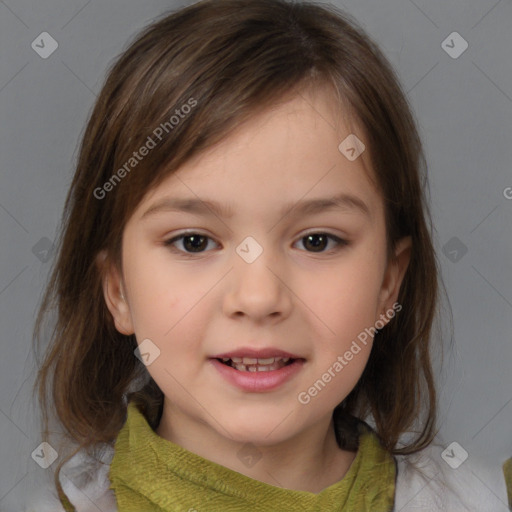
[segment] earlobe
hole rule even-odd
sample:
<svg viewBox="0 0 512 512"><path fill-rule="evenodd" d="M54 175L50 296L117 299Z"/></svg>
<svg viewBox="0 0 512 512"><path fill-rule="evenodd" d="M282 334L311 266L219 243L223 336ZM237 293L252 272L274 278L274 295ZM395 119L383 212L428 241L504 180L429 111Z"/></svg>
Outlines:
<svg viewBox="0 0 512 512"><path fill-rule="evenodd" d="M397 301L401 285L410 261L412 244L412 238L409 236L401 239L397 242L395 251L394 258L388 262L386 272L381 291L381 307L384 311L390 309Z"/></svg>
<svg viewBox="0 0 512 512"><path fill-rule="evenodd" d="M126 335L130 335L134 333L133 325L131 317L131 313L123 288L123 281L115 264L111 263L103 252L98 255L97 262L99 266L102 283L103 294L106 305L112 315L116 329L122 334Z"/></svg>

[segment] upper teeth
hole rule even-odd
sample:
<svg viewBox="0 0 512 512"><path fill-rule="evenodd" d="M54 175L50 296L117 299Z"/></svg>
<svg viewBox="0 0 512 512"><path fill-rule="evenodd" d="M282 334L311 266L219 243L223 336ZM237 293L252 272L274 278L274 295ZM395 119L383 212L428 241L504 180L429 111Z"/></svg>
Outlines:
<svg viewBox="0 0 512 512"><path fill-rule="evenodd" d="M241 364L248 365L252 364L263 365L268 365L272 364L281 360L285 363L289 361L290 357L284 357L258 358L242 357L244 358L236 357L230 358L221 358L225 363L231 359L235 364Z"/></svg>

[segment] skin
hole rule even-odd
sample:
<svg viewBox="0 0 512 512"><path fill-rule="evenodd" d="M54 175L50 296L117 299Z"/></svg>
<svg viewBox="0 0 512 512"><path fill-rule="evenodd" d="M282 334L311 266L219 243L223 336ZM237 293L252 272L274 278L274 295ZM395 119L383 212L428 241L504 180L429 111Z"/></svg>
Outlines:
<svg viewBox="0 0 512 512"><path fill-rule="evenodd" d="M364 141L361 131L349 124L327 89L300 93L251 118L224 141L193 159L144 197L125 227L122 248L122 272L111 264L104 276L104 297L120 333L135 334L139 343L149 337L161 353L147 369L165 395L163 415L157 434L207 459L271 485L317 493L344 477L356 454L339 449L334 437L332 410L351 392L361 375L369 357L372 340L306 405L299 403L297 395L311 387L348 349L359 333L372 326L395 303L410 256L410 238L398 241L395 259L387 260L383 201L372 177L367 151L351 163L337 147L352 132ZM244 392L223 379L208 358L244 346L258 348L273 347L298 355L307 360L299 373L275 390L267 392ZM357 196L368 206L369 214L348 207L302 216L281 213L283 206L301 200L329 197L340 192ZM146 211L165 196L217 201L234 212L231 218L165 210L142 217ZM235 250L248 235L254 238L264 251L253 263L246 263ZM190 251L190 239L181 239L168 246L164 243L186 230L208 236L199 253ZM252 468L247 467L236 454L248 442L263 456ZM329 233L349 242L348 246L316 237L319 248L303 237L312 233Z"/></svg>

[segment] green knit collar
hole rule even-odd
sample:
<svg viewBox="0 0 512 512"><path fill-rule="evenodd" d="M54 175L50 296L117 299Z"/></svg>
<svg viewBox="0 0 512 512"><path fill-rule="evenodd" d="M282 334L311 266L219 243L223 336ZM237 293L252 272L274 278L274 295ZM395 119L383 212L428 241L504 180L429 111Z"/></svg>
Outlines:
<svg viewBox="0 0 512 512"><path fill-rule="evenodd" d="M134 404L128 404L127 420L117 438L109 476L118 504L118 512L170 511L191 511L226 512L248 510L256 512L311 511L333 512L352 511L373 511L386 512L392 510L394 498L396 469L394 459L380 444L375 434L361 423L358 453L344 478L316 494L310 492L285 489L259 481L203 458L157 435Z"/></svg>

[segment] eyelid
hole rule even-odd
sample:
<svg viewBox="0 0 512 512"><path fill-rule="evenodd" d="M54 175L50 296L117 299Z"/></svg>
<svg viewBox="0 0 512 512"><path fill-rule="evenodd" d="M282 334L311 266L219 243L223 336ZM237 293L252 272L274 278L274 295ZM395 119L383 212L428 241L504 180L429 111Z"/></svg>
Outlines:
<svg viewBox="0 0 512 512"><path fill-rule="evenodd" d="M351 242L333 233L329 230L323 230L318 228L316 229L312 229L300 235L293 244L293 246L302 241L306 237L310 235L324 235L337 244L335 248L328 251L321 251L317 252L313 251L300 251L312 254L332 254L344 247L349 246ZM195 235L202 236L210 240L219 245L219 243L210 235L201 231L201 230L188 229L179 233L164 241L164 246L175 252L193 257L205 253L211 252L211 250L207 250L195 252L189 252L178 249L173 246L174 243L188 236Z"/></svg>
<svg viewBox="0 0 512 512"><path fill-rule="evenodd" d="M310 235L324 235L328 238L335 241L337 245L335 248L328 251L321 251L317 252L313 251L301 251L313 254L325 254L323 255L332 254L337 252L342 248L350 245L350 241L335 234L328 230L316 229L304 233L298 238L294 245L302 240L306 237Z"/></svg>
<svg viewBox="0 0 512 512"><path fill-rule="evenodd" d="M178 233L170 238L163 241L163 245L179 253L189 255L191 256L200 254L211 251L203 251L195 253L191 252L184 251L177 249L173 246L174 243L188 236L195 235L203 236L209 240L214 241L218 246L218 243L212 236L197 229L190 229Z"/></svg>
<svg viewBox="0 0 512 512"><path fill-rule="evenodd" d="M297 238L299 239L312 234L323 234L337 239L348 243L348 241L345 237L345 235L339 234L334 233L330 228L313 228L301 233L301 235Z"/></svg>

